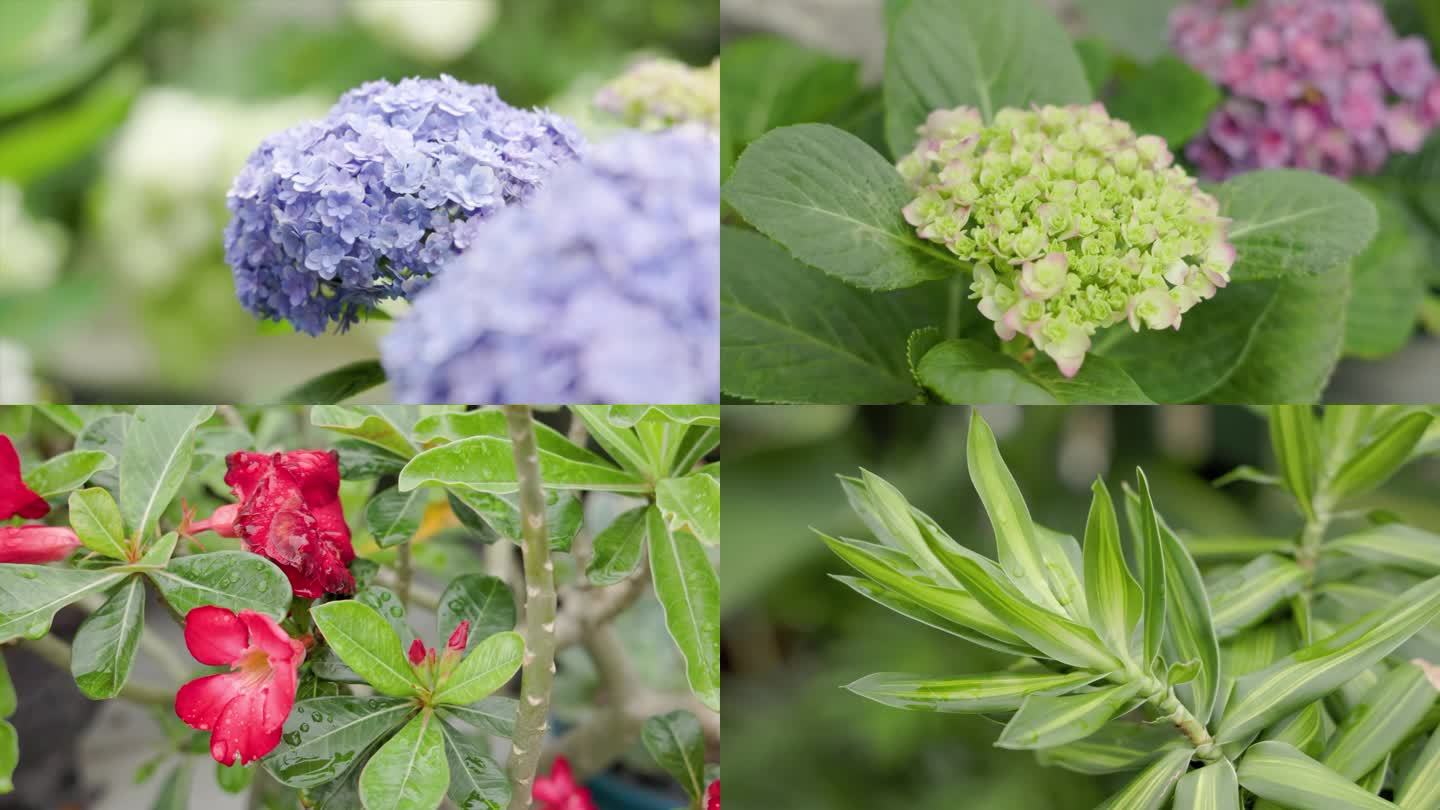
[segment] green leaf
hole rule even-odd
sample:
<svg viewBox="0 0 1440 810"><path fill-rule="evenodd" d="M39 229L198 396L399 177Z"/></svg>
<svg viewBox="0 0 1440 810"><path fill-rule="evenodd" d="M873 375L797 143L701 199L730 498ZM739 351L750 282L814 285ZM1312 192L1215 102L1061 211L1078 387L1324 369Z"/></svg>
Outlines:
<svg viewBox="0 0 1440 810"><path fill-rule="evenodd" d="M396 697L407 697L416 693L420 686L402 648L400 638L383 617L371 607L354 601L338 601L322 604L312 609L311 616L327 642L345 663L380 693Z"/></svg>
<svg viewBox="0 0 1440 810"><path fill-rule="evenodd" d="M884 84L887 140L894 155L909 153L916 140L916 129L931 111L964 105L978 108L987 122L1002 108L1028 108L1034 104L1081 104L1092 100L1089 83L1068 37L1051 12L1031 0L1013 0L1001 4L984 0L913 0L893 25L888 43Z"/></svg>
<svg viewBox="0 0 1440 810"><path fill-rule="evenodd" d="M447 705L440 708L443 716L457 718L474 726L482 733L507 738L513 736L518 706L518 701L512 698L496 695L492 695L476 703L467 706Z"/></svg>
<svg viewBox="0 0 1440 810"><path fill-rule="evenodd" d="M145 571L164 599L181 616L202 605L215 605L233 610L249 609L280 619L288 610L292 595L289 582L285 575L273 562L259 555L243 551L220 551L177 558L170 561L164 569Z"/></svg>
<svg viewBox="0 0 1440 810"><path fill-rule="evenodd" d="M1221 216L1233 219L1227 234L1239 253L1232 275L1235 282L1294 275L1317 274L1349 263L1367 247L1377 232L1378 220L1375 208L1365 196L1339 180L1314 172L1286 169L1276 169L1241 173L1213 190L1221 205Z"/></svg>
<svg viewBox="0 0 1440 810"><path fill-rule="evenodd" d="M143 578L132 575L93 613L80 626L72 642L71 672L81 692L93 700L114 698L128 681L134 661L136 648L144 629L144 610L146 595Z"/></svg>
<svg viewBox="0 0 1440 810"><path fill-rule="evenodd" d="M1159 518L1155 511L1146 476L1143 471L1137 468L1137 479L1139 492L1138 513L1140 518L1139 535L1142 541L1140 557L1142 570L1142 617L1143 633L1142 662L1149 663L1159 654L1164 637L1167 605L1167 562L1159 525Z"/></svg>
<svg viewBox="0 0 1440 810"><path fill-rule="evenodd" d="M47 633L56 611L91 593L106 590L125 577L127 573L105 570L66 569L40 565L0 564L0 642L21 638L39 638Z"/></svg>
<svg viewBox="0 0 1440 810"><path fill-rule="evenodd" d="M1406 810L1422 810L1440 805L1440 730L1432 733L1410 768L1402 775L1395 792L1395 804Z"/></svg>
<svg viewBox="0 0 1440 810"><path fill-rule="evenodd" d="M876 534L898 548L934 581L945 586L958 586L959 582L937 555L937 551L922 536L912 507L902 494L891 483L863 469L859 490L850 490L849 483L842 478L842 485L847 485L847 494L859 495L863 491L865 507L863 511L857 506L857 511L879 522L881 530Z"/></svg>
<svg viewBox="0 0 1440 810"><path fill-rule="evenodd" d="M971 597L962 591L921 586L931 591L930 601L942 600L942 604L936 609L871 580L839 575L830 576L875 602L913 620L964 639L972 643L1014 655L1028 656L1036 652L996 620ZM959 609L961 615L1002 635L1012 637L1012 641L1003 641L988 635L975 625L954 620L944 614L954 614L954 610L947 609L946 603Z"/></svg>
<svg viewBox="0 0 1440 810"><path fill-rule="evenodd" d="M1250 747L1240 761L1238 775L1241 786L1259 797L1296 810L1393 810L1394 805L1371 794L1351 781L1307 756L1289 744L1276 741L1265 741Z"/></svg>
<svg viewBox="0 0 1440 810"><path fill-rule="evenodd" d="M29 488L42 498L49 498L78 488L96 472L113 468L115 464L114 459L105 452L89 450L74 450L57 455L25 473L23 481Z"/></svg>
<svg viewBox="0 0 1440 810"><path fill-rule="evenodd" d="M424 485L458 486L491 493L510 493L518 490L512 448L508 440L485 436L459 440L424 451L410 460L401 473L398 486L402 493ZM641 493L650 487L639 475L618 469L598 457L583 461L543 449L538 452L542 478L546 488L572 490L578 489Z"/></svg>
<svg viewBox="0 0 1440 810"><path fill-rule="evenodd" d="M1440 535L1397 523L1390 523L1326 542L1321 549L1323 557L1348 556L1378 566L1393 567L1425 576L1440 575Z"/></svg>
<svg viewBox="0 0 1440 810"><path fill-rule="evenodd" d="M1098 477L1092 487L1093 495L1086 526L1084 550L1084 580L1090 625L1111 650L1123 658L1128 658L1133 631L1141 616L1143 596L1124 558L1113 501L1102 479Z"/></svg>
<svg viewBox="0 0 1440 810"><path fill-rule="evenodd" d="M637 473L654 472L649 469L649 460L635 430L619 428L610 422L608 406L589 406L575 405L570 407L572 413L584 422L591 437L625 469ZM537 444L544 448L543 432L537 423Z"/></svg>
<svg viewBox="0 0 1440 810"><path fill-rule="evenodd" d="M1429 256L1425 248L1422 227L1409 212L1402 199L1361 187L1376 208L1378 215L1378 233L1367 249L1355 260L1352 278L1352 294L1347 306L1344 350L1347 355L1368 358L1379 358L1405 348L1415 331L1425 297L1426 288L1423 271L1429 263Z"/></svg>
<svg viewBox="0 0 1440 810"><path fill-rule="evenodd" d="M1212 621L1212 610L1199 569L1177 536L1163 521L1159 521L1159 534L1164 550L1168 630L1165 641L1166 654L1170 660L1198 662L1199 668L1194 680L1178 689L1182 701L1204 725L1209 722L1216 701L1220 678L1220 664L1218 640Z"/></svg>
<svg viewBox="0 0 1440 810"><path fill-rule="evenodd" d="M439 806L445 795L450 782L450 773L440 721L428 710L414 717L406 726L379 749L364 767L359 780L360 795L365 808L385 808L389 810L433 810Z"/></svg>
<svg viewBox="0 0 1440 810"><path fill-rule="evenodd" d="M13 774L19 760L18 732L9 721L0 721L0 794L8 793L13 791Z"/></svg>
<svg viewBox="0 0 1440 810"><path fill-rule="evenodd" d="M399 474L405 463L406 459L378 446L356 439L342 439L335 442L332 448L337 454L341 478L345 480L364 480Z"/></svg>
<svg viewBox="0 0 1440 810"><path fill-rule="evenodd" d="M1025 699L1019 710L1005 727L996 745L1003 748L1032 749L1057 746L1076 741L1096 732L1112 719L1134 707L1140 687L1139 682L1099 687L1092 691L1062 696L1032 695Z"/></svg>
<svg viewBox="0 0 1440 810"><path fill-rule="evenodd" d="M256 768L250 765L244 765L239 763L229 766L216 762L215 767L217 784L224 792L232 794L242 794L251 786Z"/></svg>
<svg viewBox="0 0 1440 810"><path fill-rule="evenodd" d="M586 575L591 584L602 587L615 584L629 577L638 569L643 555L647 533L646 506L640 506L622 513L595 537L593 544L593 556L587 568Z"/></svg>
<svg viewBox="0 0 1440 810"><path fill-rule="evenodd" d="M943 299L934 283L884 294L862 291L795 261L781 246L753 232L724 225L721 236L721 385L726 393L754 400L774 402L881 403L907 401L917 394L905 354L906 338L915 327L944 320Z"/></svg>
<svg viewBox="0 0 1440 810"><path fill-rule="evenodd" d="M916 370L919 380L947 403L971 403L1053 404L1074 402L1145 403L1151 402L1132 379L1115 363L1098 355L1091 355L1075 377L1067 378L1047 360L1040 360L1028 368L1009 356L974 340L950 340L938 344L924 354Z"/></svg>
<svg viewBox="0 0 1440 810"><path fill-rule="evenodd" d="M1434 578L1414 587L1399 595L1386 609L1378 611L1330 636L1290 655L1270 667L1242 678L1238 683L1215 736L1222 744L1243 740L1281 717L1326 694L1379 661L1440 614L1440 578Z"/></svg>
<svg viewBox="0 0 1440 810"><path fill-rule="evenodd" d="M479 701L505 685L520 668L525 649L524 639L517 632L507 631L487 636L472 649L435 693L434 700L438 703L465 705Z"/></svg>
<svg viewBox="0 0 1440 810"><path fill-rule="evenodd" d="M128 545L125 537L123 519L113 497L107 489L96 487L70 493L68 501L69 520L82 544L92 551L114 559L128 560Z"/></svg>
<svg viewBox="0 0 1440 810"><path fill-rule="evenodd" d="M366 505L364 515L367 528L380 547L387 548L410 540L419 530L431 492L421 489L404 492L391 488L374 495Z"/></svg>
<svg viewBox="0 0 1440 810"><path fill-rule="evenodd" d="M681 710L651 717L646 721L642 731L642 740L646 749L660 766L668 773L673 776L692 800L698 802L705 790L705 742L699 722L691 712Z"/></svg>
<svg viewBox="0 0 1440 810"><path fill-rule="evenodd" d="M1211 113L1221 100L1221 92L1206 76L1176 57L1167 54L1129 73L1122 72L1105 99L1106 108L1111 117L1129 122L1137 133L1161 136L1175 152L1181 151L1187 142L1204 130Z"/></svg>
<svg viewBox="0 0 1440 810"><path fill-rule="evenodd" d="M721 127L738 152L769 130L786 125L825 120L859 91L859 67L855 62L841 60L777 37L752 36L727 43L721 53Z"/></svg>
<svg viewBox="0 0 1440 810"><path fill-rule="evenodd" d="M13 715L18 707L18 698L4 657L0 655L0 718L7 718Z"/></svg>
<svg viewBox="0 0 1440 810"><path fill-rule="evenodd" d="M719 712L721 682L720 661L720 590L718 578L701 544L689 532L668 532L658 509L651 506L647 513L647 522L654 589L665 613L667 628L686 661L687 678L692 690L705 705Z"/></svg>
<svg viewBox="0 0 1440 810"><path fill-rule="evenodd" d="M1135 771L1179 744L1174 729L1145 723L1117 721L1105 726L1098 732L1080 741L1038 751L1037 758L1042 765L1055 765L1078 773L1103 774Z"/></svg>
<svg viewBox="0 0 1440 810"><path fill-rule="evenodd" d="M1104 803L1098 810L1159 810L1170 797L1178 781L1185 773L1193 753L1193 748L1178 748L1170 751L1152 763L1123 788Z"/></svg>
<svg viewBox="0 0 1440 810"><path fill-rule="evenodd" d="M68 103L45 109L18 120L9 120L0 132L0 177L22 185L27 185L40 181L95 152L125 120L135 99L145 85L145 72L135 63L122 63L94 79L84 91ZM5 107L4 89L0 87L0 108Z"/></svg>
<svg viewBox="0 0 1440 810"><path fill-rule="evenodd" d="M340 403L366 391L384 384L387 376L379 360L365 360L351 363L316 377L281 395L275 400L276 404Z"/></svg>
<svg viewBox="0 0 1440 810"><path fill-rule="evenodd" d="M1425 412L1416 412L1407 415L1390 425L1386 429L1358 451L1343 465L1325 487L1326 492L1335 503L1370 492L1385 482L1406 463L1432 423L1432 415Z"/></svg>
<svg viewBox="0 0 1440 810"><path fill-rule="evenodd" d="M168 565L173 555L178 539L178 533L172 531L164 535L145 549L138 562L141 565L162 567Z"/></svg>
<svg viewBox="0 0 1440 810"><path fill-rule="evenodd" d="M1063 613L1067 611L1059 597L1063 594L1039 547L1036 528L1019 488L1000 454L993 432L977 410L972 410L967 441L967 465L970 477L994 531L1000 565L1008 579L1034 604L1049 611Z"/></svg>
<svg viewBox="0 0 1440 810"><path fill-rule="evenodd" d="M151 806L152 810L186 810L189 806L189 799L191 791L191 764L187 761L183 761L174 767L163 782L154 802Z"/></svg>
<svg viewBox="0 0 1440 810"><path fill-rule="evenodd" d="M484 436L508 439L508 431L503 412L496 407L465 411L445 411L428 415L416 422L413 433L415 440L427 444ZM599 457L570 441L565 435L543 423L536 422L536 443L542 449L558 455L582 461L596 461Z"/></svg>
<svg viewBox="0 0 1440 810"><path fill-rule="evenodd" d="M160 515L174 497L189 470L193 452L193 441L196 428L213 414L214 406L176 406L157 405L137 407L129 424L120 461L119 507L132 536L148 538Z"/></svg>
<svg viewBox="0 0 1440 810"><path fill-rule="evenodd" d="M1289 598L1300 592L1308 579L1307 571L1291 560L1274 554L1263 554L1217 582L1212 590L1212 620L1217 638L1228 638L1261 621Z"/></svg>
<svg viewBox="0 0 1440 810"><path fill-rule="evenodd" d="M1221 759L1189 773L1177 782L1173 810L1242 810L1237 773L1228 759Z"/></svg>
<svg viewBox="0 0 1440 810"><path fill-rule="evenodd" d="M902 209L914 196L893 166L861 140L837 128L818 123L778 128L755 141L740 158L724 190L724 197L751 225L785 247L798 260L854 286L872 290L894 290L950 276L961 269L957 261L920 239L904 219Z"/></svg>
<svg viewBox="0 0 1440 810"><path fill-rule="evenodd" d="M448 639L461 621L470 621L469 637L466 650L473 649L479 641L499 633L514 630L517 620L517 612L513 593L502 578L484 574L465 574L452 579L442 594L437 612L437 623L441 639Z"/></svg>
<svg viewBox="0 0 1440 810"><path fill-rule="evenodd" d="M467 739L449 724L441 722L440 728L445 740L451 778L447 791L448 798L461 810L497 810L509 804L512 792L509 781L503 769L478 746Z"/></svg>
<svg viewBox="0 0 1440 810"><path fill-rule="evenodd" d="M661 511L671 531L688 531L703 543L717 546L720 542L720 484L717 479L705 474L694 474L680 478L662 479L656 486L656 505Z"/></svg>
<svg viewBox="0 0 1440 810"><path fill-rule="evenodd" d="M1100 676L1095 672L1081 671L1064 674L1002 671L942 680L930 679L920 675L904 673L878 673L864 677L846 686L849 691L879 703L897 708L934 712L957 713L982 713L1016 711L1031 694L1062 695L1096 680Z"/></svg>
<svg viewBox="0 0 1440 810"><path fill-rule="evenodd" d="M624 428L634 427L643 422L668 422L684 425L700 425L718 428L720 424L720 405L661 405L648 404L644 405L611 405L607 417L611 424Z"/></svg>
<svg viewBox="0 0 1440 810"><path fill-rule="evenodd" d="M1436 700L1437 692L1421 667L1411 663L1402 663L1383 676L1377 685L1368 691L1362 702L1351 710L1330 740L1320 762L1348 779L1358 780L1371 771L1400 746L1419 725Z"/></svg>
<svg viewBox="0 0 1440 810"><path fill-rule="evenodd" d="M1320 453L1317 422L1309 405L1273 405L1269 412L1269 431L1272 448L1286 488L1295 498L1304 514L1313 519L1316 478L1320 465Z"/></svg>
<svg viewBox="0 0 1440 810"><path fill-rule="evenodd" d="M416 445L409 439L409 430L419 419L419 409L413 406L387 405L359 406L317 405L310 409L310 419L312 424L374 445L408 459L416 453Z"/></svg>
<svg viewBox="0 0 1440 810"><path fill-rule="evenodd" d="M414 714L416 706L412 701L386 697L360 697L346 695L314 698L297 702L286 721L280 743L263 761L265 768L281 783L298 788L314 787L341 777L357 763L359 754L378 740L394 731Z"/></svg>
<svg viewBox="0 0 1440 810"><path fill-rule="evenodd" d="M465 526L486 536L483 541L488 543L500 537L517 544L522 536L517 494L513 493L501 495L477 491L462 487L451 487L446 490L452 511ZM546 509L546 524L550 549L568 552L583 520L583 504L572 492L552 490L545 491Z"/></svg>

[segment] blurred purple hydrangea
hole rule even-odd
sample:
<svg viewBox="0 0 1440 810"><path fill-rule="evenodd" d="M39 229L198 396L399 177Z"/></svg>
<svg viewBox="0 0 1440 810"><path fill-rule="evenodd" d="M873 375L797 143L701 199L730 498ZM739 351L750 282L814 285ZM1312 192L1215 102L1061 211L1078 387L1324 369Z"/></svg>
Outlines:
<svg viewBox="0 0 1440 810"><path fill-rule="evenodd" d="M397 400L414 402L711 403L719 398L719 197L718 142L714 134L693 125L651 134L627 132L588 152L585 160L559 172L524 206L462 228L476 246L465 253L415 300L413 310L382 343L382 356Z"/></svg>
<svg viewBox="0 0 1440 810"><path fill-rule="evenodd" d="M1312 169L1340 177L1377 171L1392 151L1415 152L1440 119L1440 77L1422 38L1396 36L1379 4L1371 0L1256 0L1241 8L1226 0L1192 0L1171 13L1171 38L1181 58L1222 86L1230 96L1210 117L1206 131L1187 146L1186 153L1206 177L1218 179L1256 168L1293 167Z"/></svg>
<svg viewBox="0 0 1440 810"><path fill-rule="evenodd" d="M258 317L290 321L298 330L319 335L332 321L342 330L382 299L413 296L440 267L467 245L461 223L487 218L508 204L528 198L556 166L577 158L584 142L568 120L543 110L518 110L502 102L493 88L442 78L370 82L344 95L322 121L303 124L265 139L239 174L227 198L232 217L225 235L225 248L241 304Z"/></svg>

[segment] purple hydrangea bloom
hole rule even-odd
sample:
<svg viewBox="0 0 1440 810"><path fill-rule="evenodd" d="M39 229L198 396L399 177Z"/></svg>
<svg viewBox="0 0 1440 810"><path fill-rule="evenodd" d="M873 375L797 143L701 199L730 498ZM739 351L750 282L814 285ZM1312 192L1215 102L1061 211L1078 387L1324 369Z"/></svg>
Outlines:
<svg viewBox="0 0 1440 810"><path fill-rule="evenodd" d="M467 85L445 75L440 78L370 82L344 95L324 120L304 124L267 138L252 155L227 196L232 215L224 242L240 302L257 317L290 321L297 329L317 335L333 322L342 330L381 300L412 295L458 251L455 232L464 222L485 219L509 204L528 198L556 166L576 159L584 142L569 121L546 111L516 109L502 102L492 87Z"/></svg>
<svg viewBox="0 0 1440 810"><path fill-rule="evenodd" d="M1192 0L1171 13L1171 39L1182 58L1225 88L1229 97L1212 115L1206 131L1187 146L1186 153L1206 177L1219 180L1245 170L1286 166L1311 169L1341 177L1377 171L1392 151L1414 152L1440 120L1440 78L1423 39L1397 36L1375 0L1257 0L1238 8L1229 0Z"/></svg>
<svg viewBox="0 0 1440 810"><path fill-rule="evenodd" d="M413 310L382 343L382 356L397 400L414 402L703 403L719 399L719 213L718 142L712 132L689 126L652 134L628 132L588 152L585 161L560 170L525 206L457 229L456 242L472 246L415 299Z"/></svg>

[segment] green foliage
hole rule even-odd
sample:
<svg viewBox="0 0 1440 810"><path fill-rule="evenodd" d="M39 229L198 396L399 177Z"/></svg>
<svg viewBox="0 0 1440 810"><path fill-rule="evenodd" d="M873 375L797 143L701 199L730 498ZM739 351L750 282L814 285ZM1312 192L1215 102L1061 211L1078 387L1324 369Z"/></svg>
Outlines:
<svg viewBox="0 0 1440 810"><path fill-rule="evenodd" d="M1056 553L1070 539L1035 523L986 423L973 413L967 446L970 476L994 531L998 563L960 544L877 475L841 480L852 506L880 543L822 538L865 579L840 578L853 589L919 622L1023 657L1008 671L948 678L884 672L853 682L850 691L892 707L943 713L1011 713L996 745L1039 751L1046 762L1089 773L1139 771L1104 807L1239 810L1251 804L1317 810L1397 806L1377 796L1388 791L1405 807L1420 807L1436 791L1433 773L1437 688L1421 665L1408 662L1440 616L1440 576L1432 536L1395 522L1331 541L1327 529L1357 496L1377 487L1413 456L1432 418L1427 411L1395 407L1381 413L1333 405L1322 419L1308 407L1277 407L1271 410L1270 435L1282 473L1268 485L1284 488L1305 528L1285 547L1258 541L1243 568L1228 562L1208 571L1161 516L1143 471L1125 501L1134 540L1132 569L1122 548L1114 507L1103 481L1094 488L1083 548ZM1407 586L1365 594L1377 576ZM1131 715L1137 708L1157 725L1148 728Z"/></svg>
<svg viewBox="0 0 1440 810"><path fill-rule="evenodd" d="M1209 79L1175 56L1165 55L1151 63L1120 75L1104 102L1111 116L1129 122L1137 133L1157 135L1165 139L1172 150L1180 151L1192 137L1203 131L1211 113L1221 100L1221 92Z"/></svg>
<svg viewBox="0 0 1440 810"><path fill-rule="evenodd" d="M657 715L646 721L642 734L643 743L656 762L676 779L693 801L697 803L705 790L705 745L699 722L692 713L684 711L676 711L663 715Z"/></svg>

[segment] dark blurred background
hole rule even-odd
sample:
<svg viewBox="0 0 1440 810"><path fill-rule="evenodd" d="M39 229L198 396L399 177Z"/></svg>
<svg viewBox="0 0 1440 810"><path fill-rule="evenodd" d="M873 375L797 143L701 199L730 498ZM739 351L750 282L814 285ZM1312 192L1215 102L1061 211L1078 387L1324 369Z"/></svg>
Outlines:
<svg viewBox="0 0 1440 810"><path fill-rule="evenodd" d="M869 539L834 478L864 467L890 480L961 542L994 556L993 537L966 475L964 438L970 409L959 407L732 406L725 409L727 488L724 497L727 575L723 592L728 794L740 807L803 810L953 810L972 807L999 810L1090 810L1124 782L1125 777L1091 777L1038 765L1032 753L993 748L1001 726L983 717L908 712L871 703L840 688L860 677L877 671L907 671L943 677L1003 668L1006 657L917 624L865 599L827 575L851 572L808 529ZM1209 482L1241 463L1272 470L1265 420L1251 409L1194 406L1130 407L982 407L1036 521L1080 537L1095 476L1104 475L1113 493L1143 465L1161 512L1176 529L1197 535L1289 537L1300 525L1280 491L1242 482L1217 490ZM1440 432L1432 428L1430 458L1413 463L1362 506L1387 511L1430 531L1440 530L1440 460L1432 453Z"/></svg>
<svg viewBox="0 0 1440 810"><path fill-rule="evenodd" d="M719 4L714 0L0 0L0 401L267 401L310 377L347 362L376 356L375 339L389 327L383 322L365 324L346 335L312 338L252 319L238 304L221 249L225 191L246 157L265 135L322 115L341 93L368 80L448 73L469 82L493 84L513 106L545 105L577 118L588 134L598 134L588 106L594 90L641 55L666 55L699 65L710 63L718 49Z"/></svg>

